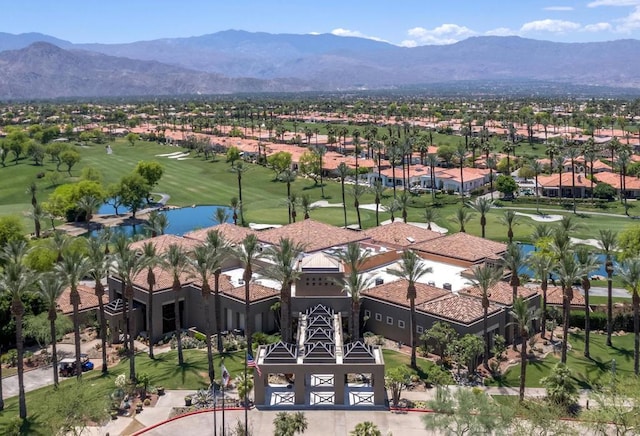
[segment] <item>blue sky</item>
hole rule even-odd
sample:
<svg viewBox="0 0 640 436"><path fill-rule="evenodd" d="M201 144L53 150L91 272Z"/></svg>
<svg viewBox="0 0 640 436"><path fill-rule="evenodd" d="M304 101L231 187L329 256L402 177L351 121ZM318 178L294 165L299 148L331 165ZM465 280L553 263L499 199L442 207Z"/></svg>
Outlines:
<svg viewBox="0 0 640 436"><path fill-rule="evenodd" d="M358 36L381 40L404 46L453 43L471 36L486 35L517 35L530 38L567 42L601 41L628 38L640 39L640 0L346 0L41 0L12 1L3 6L0 31L11 33L39 32L77 43L93 42L116 43L172 37L196 36L229 29L278 33L332 33L343 36Z"/></svg>

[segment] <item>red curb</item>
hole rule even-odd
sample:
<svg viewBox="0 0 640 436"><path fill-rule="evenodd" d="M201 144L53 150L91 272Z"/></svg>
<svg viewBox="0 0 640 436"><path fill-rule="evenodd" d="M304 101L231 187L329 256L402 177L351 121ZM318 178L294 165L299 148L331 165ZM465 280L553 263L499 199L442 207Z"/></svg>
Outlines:
<svg viewBox="0 0 640 436"><path fill-rule="evenodd" d="M184 414L176 416L152 425L132 434L132 436L136 436L141 435L149 431L168 423L187 417L194 415L216 411L221 411L223 408L217 408L215 409L211 408L209 409L205 409L188 412ZM225 407L224 411L225 410L236 411L242 410L246 410L244 408L236 407Z"/></svg>

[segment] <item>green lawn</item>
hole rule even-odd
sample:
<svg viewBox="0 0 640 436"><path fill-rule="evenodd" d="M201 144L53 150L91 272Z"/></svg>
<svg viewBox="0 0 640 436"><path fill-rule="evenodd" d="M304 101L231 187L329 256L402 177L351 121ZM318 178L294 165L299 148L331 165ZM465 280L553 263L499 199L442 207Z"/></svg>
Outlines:
<svg viewBox="0 0 640 436"><path fill-rule="evenodd" d="M137 354L136 359L136 370L138 374L147 373L150 377L152 386L163 386L167 389L187 389L194 390L206 387L208 383L208 376L207 353L201 350L184 350L185 364L181 367L177 365L177 351L171 351L165 354L158 354L155 360L150 360L146 354ZM47 405L56 399L56 391L51 387L46 387L27 393L28 427L28 434L39 435L51 435L51 430L48 424L51 418L51 411ZM102 376L100 370L94 370L83 375L83 384L91 393L91 398L103 398L111 393L115 388L115 380L116 376L123 373L128 374L129 362L125 359L116 366L111 368L106 376ZM18 416L18 402L16 396L5 401L5 410L0 413L0 434L7 434L7 426L14 417ZM236 352L225 356L224 363L233 378L242 372L244 361L244 352ZM214 359L216 378L220 377L220 356L216 355ZM74 378L62 381L61 386L77 383Z"/></svg>
<svg viewBox="0 0 640 436"><path fill-rule="evenodd" d="M628 334L624 336L612 337L613 348L605 346L606 335L590 334L590 350L591 358L587 359L583 356L584 348L584 334L570 334L569 341L572 348L568 353L567 366L572 370L574 379L580 388L590 388L593 383L599 381L603 376L611 371L611 362L615 359L617 373L623 377L633 375L633 334ZM560 359L559 352L557 355L551 354L541 361L530 362L527 366L527 372L526 387L541 387L540 379L548 375L552 368ZM491 382L492 386L510 386L515 387L519 386L520 364L510 368L500 382Z"/></svg>

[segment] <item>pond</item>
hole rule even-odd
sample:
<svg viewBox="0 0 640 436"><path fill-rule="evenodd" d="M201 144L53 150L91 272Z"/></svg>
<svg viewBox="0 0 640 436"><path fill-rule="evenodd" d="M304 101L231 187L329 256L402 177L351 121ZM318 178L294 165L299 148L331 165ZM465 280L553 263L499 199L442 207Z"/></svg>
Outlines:
<svg viewBox="0 0 640 436"><path fill-rule="evenodd" d="M217 209L221 208L225 209L230 218L227 222L232 222L232 209L226 206L212 205L199 205L201 206L187 207L163 211L166 215L169 223L165 233L172 234L180 236L191 231L212 226L216 224L213 218ZM144 225L139 224L137 225L123 225L111 228L114 232L123 233L128 236L139 235L139 234L146 235L147 231ZM96 236L98 231L92 231L89 236Z"/></svg>
<svg viewBox="0 0 640 436"><path fill-rule="evenodd" d="M606 277L606 273L604 265L605 259L605 254L595 253L598 260L599 268L589 274L590 277L596 275ZM530 253L535 251L535 247L531 244L523 243L518 243L525 257L526 258ZM528 266L524 266L518 271L519 275L525 274L530 277L535 277L533 272ZM617 264L614 260L614 265L618 265Z"/></svg>

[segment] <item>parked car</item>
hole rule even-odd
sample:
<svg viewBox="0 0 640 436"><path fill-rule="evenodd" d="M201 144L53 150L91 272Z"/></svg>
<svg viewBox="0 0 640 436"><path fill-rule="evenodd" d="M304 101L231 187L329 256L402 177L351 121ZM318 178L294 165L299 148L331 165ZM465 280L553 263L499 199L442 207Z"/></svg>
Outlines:
<svg viewBox="0 0 640 436"><path fill-rule="evenodd" d="M70 377L77 374L76 367L76 358L64 358L59 361L58 365L59 369L59 375L63 377ZM94 364L91 362L86 354L81 354L81 368L82 372L86 372L94 369Z"/></svg>

